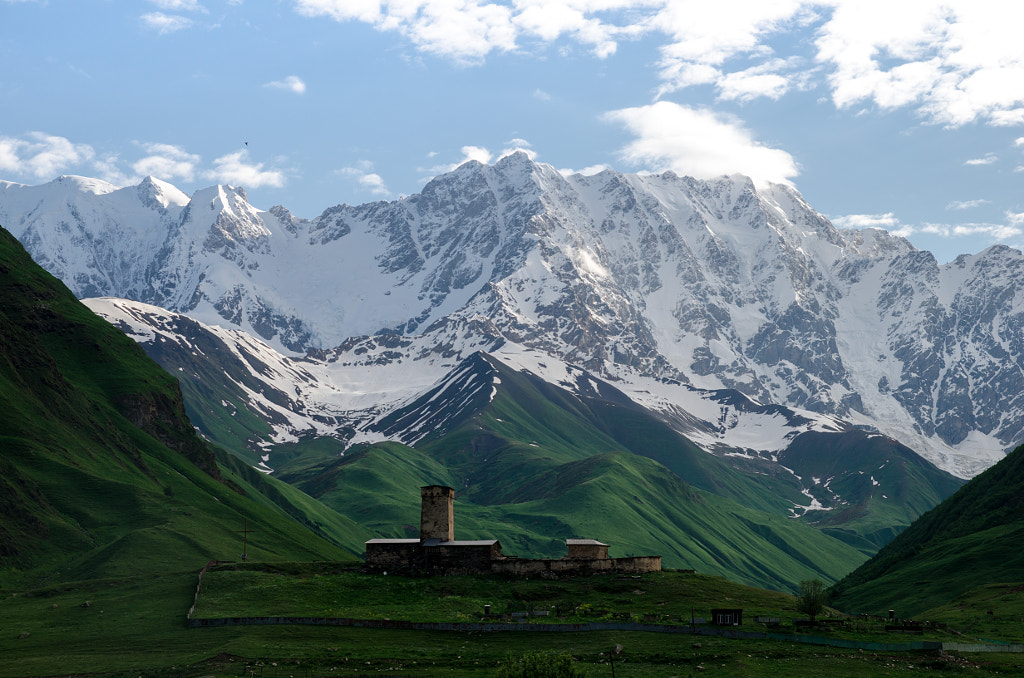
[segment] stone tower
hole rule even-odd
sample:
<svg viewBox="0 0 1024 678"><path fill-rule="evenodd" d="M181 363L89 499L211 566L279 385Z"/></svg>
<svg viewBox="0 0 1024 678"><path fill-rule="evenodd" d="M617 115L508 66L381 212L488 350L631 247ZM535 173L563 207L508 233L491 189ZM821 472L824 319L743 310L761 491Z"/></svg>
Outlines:
<svg viewBox="0 0 1024 678"><path fill-rule="evenodd" d="M454 489L446 486L433 485L421 487L421 517L420 538L421 542L430 539L439 539L443 541L454 541Z"/></svg>

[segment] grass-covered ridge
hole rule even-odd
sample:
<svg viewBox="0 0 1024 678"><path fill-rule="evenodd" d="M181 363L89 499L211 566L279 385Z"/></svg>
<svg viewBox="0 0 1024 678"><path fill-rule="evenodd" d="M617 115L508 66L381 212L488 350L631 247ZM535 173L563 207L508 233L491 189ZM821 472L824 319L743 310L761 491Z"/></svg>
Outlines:
<svg viewBox="0 0 1024 678"><path fill-rule="evenodd" d="M211 558L230 560L240 556L242 541L239 532L246 523L262 534L251 550L262 559L327 558L352 559L356 546L347 552L328 541L333 529L326 525L318 538L307 530L294 514L300 493L274 501L262 498L265 481L217 464L215 452L198 437L186 416L177 382L146 356L139 346L84 307L61 283L33 263L16 239L0 229L0 585L41 579L66 581L193 568Z"/></svg>
<svg viewBox="0 0 1024 678"><path fill-rule="evenodd" d="M832 582L866 557L859 550L801 523L765 513L690 486L658 462L624 451L558 457L552 452L544 474L525 464L529 477L515 477L516 462L501 462L503 454L514 460L524 452L516 442L504 450L496 448L487 453L512 487L520 488L514 498L480 501L488 496L456 489L455 530L457 539L498 538L504 553L521 557L562 557L567 537L597 538L611 545L611 556L661 555L666 567L688 568L778 590L795 590L798 580L816 578ZM283 476L301 489L363 525L378 537L418 537L421 486L440 482L459 488L460 474L423 451L388 442L351 452L312 475Z"/></svg>
<svg viewBox="0 0 1024 678"><path fill-rule="evenodd" d="M1024 568L1024 459L1024 447L1017 449L988 470L973 479L951 497L922 516L869 561L846 577L833 587L833 600L845 610L878 611L898 607L910 615L943 604L952 598L982 585L1018 581Z"/></svg>
<svg viewBox="0 0 1024 678"><path fill-rule="evenodd" d="M798 436L786 459L776 464L754 455L719 457L707 453L610 384L588 374L579 394L503 364L493 356L480 353L468 357L433 389L374 423L376 433L394 440L415 430L417 455L388 444L376 446L368 457L333 438L311 438L268 447L275 475L336 509L372 536L416 536L418 485L440 483L454 486L463 505L460 535L497 536L509 552L524 555L560 556L565 536L594 536L620 546L619 554L660 553L675 567L705 566L743 581L792 590L802 576L816 575L830 582L848 572L928 508L953 491L959 483L888 438L859 433ZM184 378L188 411L206 435L225 444L239 457L253 464L263 452L242 448L270 432L247 406L238 386L251 378L220 339L181 319L174 331L197 342L195 349L172 341L147 343L148 352ZM633 498L649 497L660 488L680 496L691 494L704 498L710 514L698 521L667 518L678 511L645 511ZM661 486L633 487L635 472L611 480L622 454L639 457L631 466L654 462ZM601 522L574 505L582 495L598 487L607 494L606 506L626 510ZM818 535L785 525L812 503L806 488L831 510L809 511L795 520L818 530ZM727 542L749 545L767 558L744 556ZM838 488L847 503L829 504ZM670 497L655 498L654 505L672 504ZM585 505L601 509L600 501L583 500ZM820 478L822 484L810 487L811 478ZM737 506L743 507L741 519L733 514Z"/></svg>

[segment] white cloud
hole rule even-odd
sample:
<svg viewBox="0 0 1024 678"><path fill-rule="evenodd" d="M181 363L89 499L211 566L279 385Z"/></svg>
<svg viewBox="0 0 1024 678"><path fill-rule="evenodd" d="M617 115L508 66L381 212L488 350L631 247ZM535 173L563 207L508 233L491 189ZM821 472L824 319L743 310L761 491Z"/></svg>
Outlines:
<svg viewBox="0 0 1024 678"><path fill-rule="evenodd" d="M395 31L407 38L421 51L451 58L462 63L479 61L492 51L509 51L515 47L516 29L512 22L512 9L502 4L482 2L475 0L409 0L392 2L373 0L296 0L297 11L306 16L327 16L338 21L356 20L368 23L382 31Z"/></svg>
<svg viewBox="0 0 1024 678"><path fill-rule="evenodd" d="M300 95L305 93L306 89L306 85L298 76L292 75L280 81L275 81L264 84L264 87L287 90Z"/></svg>
<svg viewBox="0 0 1024 678"><path fill-rule="evenodd" d="M1024 5L996 0L948 0L940 4L931 0L830 0L835 12L821 28L817 43L819 60L832 67L830 80L835 104L842 109L867 100L884 109L912 105L931 122L954 126L982 120L998 125L1017 124L1024 119L1021 109L1024 104L1024 50L1020 49L1018 28L1024 18Z"/></svg>
<svg viewBox="0 0 1024 678"><path fill-rule="evenodd" d="M379 174L373 172L373 164L367 161L362 161L355 167L346 167L336 171L338 175L354 179L359 185L368 190L375 195L389 195L392 193L387 188L383 179Z"/></svg>
<svg viewBox="0 0 1024 678"><path fill-rule="evenodd" d="M145 143L139 145L148 155L132 164L132 169L138 176L145 176L150 175L162 180L170 182L179 179L189 182L194 181L200 156L189 153L177 146L160 143Z"/></svg>
<svg viewBox="0 0 1024 678"><path fill-rule="evenodd" d="M777 74L769 74L747 75L733 73L723 77L719 83L720 94L719 98L725 100L749 101L762 96L777 100L787 92L790 87L790 81L786 78Z"/></svg>
<svg viewBox="0 0 1024 678"><path fill-rule="evenodd" d="M506 142L506 146L501 152L498 157L499 159L518 152L524 152L532 160L536 160L537 154L532 148L532 145L527 140L519 138L515 138Z"/></svg>
<svg viewBox="0 0 1024 678"><path fill-rule="evenodd" d="M887 230L892 230L900 227L899 219L894 216L894 213L890 212L882 214L855 214L829 217L833 224L839 228L859 229L868 228L879 228Z"/></svg>
<svg viewBox="0 0 1024 678"><path fill-rule="evenodd" d="M722 79L723 73L719 68L706 64L695 63L679 60L670 60L664 63L660 73L661 77L665 83L658 89L658 97L679 89L693 86L713 84Z"/></svg>
<svg viewBox="0 0 1024 678"><path fill-rule="evenodd" d="M197 2L197 0L147 0L152 4L163 10L175 12L182 11L190 11L208 13L208 10Z"/></svg>
<svg viewBox="0 0 1024 678"><path fill-rule="evenodd" d="M787 61L780 59L774 59L742 71L726 74L718 80L719 99L730 100L749 101L759 97L766 97L776 101L789 91L793 85L793 78L781 75L779 71L789 68Z"/></svg>
<svg viewBox="0 0 1024 678"><path fill-rule="evenodd" d="M167 15L160 12L155 12L142 15L141 19L144 25L148 28L156 31L161 35L170 33L189 28L193 25L193 21L187 17L176 15Z"/></svg>
<svg viewBox="0 0 1024 678"><path fill-rule="evenodd" d="M960 201L954 201L949 203L946 207L947 210L963 210L970 209L992 203L991 201L984 199L974 199L976 200Z"/></svg>
<svg viewBox="0 0 1024 678"><path fill-rule="evenodd" d="M461 147L462 158L452 163L441 163L428 168L419 168L418 171L429 175L423 181L429 180L429 178L452 171L463 164L470 161L476 161L489 165L494 155L485 147L469 145ZM435 158L439 153L433 152L427 157Z"/></svg>
<svg viewBox="0 0 1024 678"><path fill-rule="evenodd" d="M299 13L308 16L327 16L338 21L356 20L371 23L375 23L383 19L380 0L297 0L296 5Z"/></svg>
<svg viewBox="0 0 1024 678"><path fill-rule="evenodd" d="M738 121L706 110L695 109L662 100L652 105L618 110L605 114L606 119L624 125L636 138L618 153L628 163L656 171L670 170L699 178L709 178L725 174L742 173L759 182L787 183L799 173L796 164L790 153L758 144Z"/></svg>
<svg viewBox="0 0 1024 678"><path fill-rule="evenodd" d="M794 25L807 23L814 16L810 11L820 3L797 0L776 0L772 2L753 0L720 0L712 3L659 2L647 25L663 34L668 39L661 49L660 72L663 81L662 94L693 85L717 82L726 75L726 64L737 57L769 57L772 52L765 42L772 36L791 29Z"/></svg>
<svg viewBox="0 0 1024 678"><path fill-rule="evenodd" d="M538 38L544 42L552 42L563 36L569 36L589 48L591 52L602 59L616 53L619 39L635 37L644 31L643 24L628 22L617 24L606 22L598 13L607 15L608 11L643 6L639 3L626 0L594 1L580 0L516 0L513 5L517 11L512 20L518 30L528 36Z"/></svg>
<svg viewBox="0 0 1024 678"><path fill-rule="evenodd" d="M1008 224L975 223L955 224L942 224L926 223L914 231L947 238L984 236L990 240L997 242L1009 240L1020 237L1024 232L1020 224L1013 222L1013 215L1007 214Z"/></svg>
<svg viewBox="0 0 1024 678"><path fill-rule="evenodd" d="M722 0L705 3L677 0L293 0L297 11L305 15L368 23L378 30L400 33L418 50L466 62L479 62L491 53L547 47L559 40L575 42L602 58L616 53L619 42L646 36L660 43L658 98L687 86L714 85L722 99L744 101L758 97L779 98L803 80L829 87L832 102L841 110L873 103L880 111L911 107L928 122L956 126L978 121L1004 126L1024 124L1024 51L1020 46L1019 27L1024 24L1024 3L993 0ZM557 54L572 53L566 44L560 44ZM803 39L808 33L816 37L812 44Z"/></svg>
<svg viewBox="0 0 1024 678"><path fill-rule="evenodd" d="M10 172L16 174L23 174L23 165L20 156L21 140L5 137L0 137L0 171Z"/></svg>
<svg viewBox="0 0 1024 678"><path fill-rule="evenodd" d="M569 168L563 168L558 170L562 175L567 177L576 174L580 174L586 176L592 176L613 168L606 164L598 164L596 165L589 166L578 170Z"/></svg>
<svg viewBox="0 0 1024 678"><path fill-rule="evenodd" d="M1020 237L1024 232L1019 224L1007 223L1009 224L967 224L954 226L952 235L959 236L985 235L997 241L1004 241ZM1007 214L1008 218L1014 216Z"/></svg>
<svg viewBox="0 0 1024 678"><path fill-rule="evenodd" d="M979 158L975 158L965 161L964 165L969 166L980 166L992 164L998 161L998 156L993 153L988 153L984 156Z"/></svg>
<svg viewBox="0 0 1024 678"><path fill-rule="evenodd" d="M551 95L539 88L534 91L532 96L537 99L543 101L551 101Z"/></svg>
<svg viewBox="0 0 1024 678"><path fill-rule="evenodd" d="M1012 227L1024 227L1024 213L1018 213L1006 212L1006 216L1008 223Z"/></svg>
<svg viewBox="0 0 1024 678"><path fill-rule="evenodd" d="M484 164L489 164L493 156L486 148L475 146L464 146L460 149L463 154L463 159L457 162L455 166L463 164L466 162L474 160Z"/></svg>
<svg viewBox="0 0 1024 678"><path fill-rule="evenodd" d="M24 138L0 137L0 170L16 175L29 176L40 179L48 179L91 160L95 153L91 146L84 144L76 144L63 137L51 135L40 132L31 132Z"/></svg>
<svg viewBox="0 0 1024 678"><path fill-rule="evenodd" d="M494 51L507 52L518 48L517 40L524 38L544 45L564 37L584 46L601 59L615 53L619 40L635 38L645 32L652 13L665 4L672 4L671 0L522 0L502 1L474 0L294 0L297 11L305 16L326 16L338 21L359 21L367 23L382 31L394 31L404 36L420 50L466 62L479 61Z"/></svg>
<svg viewBox="0 0 1024 678"><path fill-rule="evenodd" d="M93 169L101 180L117 186L127 186L140 182L140 177L128 175L122 170L120 157L115 153L110 153L93 161Z"/></svg>
<svg viewBox="0 0 1024 678"><path fill-rule="evenodd" d="M986 239L990 242L1002 242L1019 238L1024 234L1024 214L1015 214L1006 212L1006 224L978 223L944 224L927 222L919 225L903 224L892 212L881 214L855 214L829 218L837 227L857 229L868 228L880 228L900 237L909 237L915 234L925 234L948 239L969 237Z"/></svg>
<svg viewBox="0 0 1024 678"><path fill-rule="evenodd" d="M382 178L379 174L374 173L371 173L360 176L358 180L360 184L370 189L372 193L386 195L391 193L386 187Z"/></svg>
<svg viewBox="0 0 1024 678"><path fill-rule="evenodd" d="M992 111L989 115L989 124L993 126L1002 127L1007 127L1024 125L1024 108L1017 108L1013 109L1001 110Z"/></svg>
<svg viewBox="0 0 1024 678"><path fill-rule="evenodd" d="M248 151L242 150L219 157L214 160L214 169L203 172L203 177L220 183L236 185L252 189L268 186L273 187L282 187L285 183L285 174L278 170L263 170L264 163L248 163Z"/></svg>

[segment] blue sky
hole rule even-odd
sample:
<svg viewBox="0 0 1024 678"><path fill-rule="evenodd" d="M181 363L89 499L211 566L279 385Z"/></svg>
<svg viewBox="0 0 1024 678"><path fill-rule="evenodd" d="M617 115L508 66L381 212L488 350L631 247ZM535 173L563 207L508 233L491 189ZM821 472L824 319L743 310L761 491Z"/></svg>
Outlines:
<svg viewBox="0 0 1024 678"><path fill-rule="evenodd" d="M939 3L932 0L704 0L345 0L0 0L0 179L38 185L63 174L82 174L129 186L150 173L188 192L219 182L244 186L258 208L281 204L307 219L340 202L355 204L418 192L427 179L470 158L491 162L518 147L561 170L592 172L605 167L627 172L672 170L699 177L741 172L761 181L790 182L817 209L842 226L880 226L902 234L943 261L1001 242L1019 248L1024 244L1024 53L1020 37L1024 4L992 0Z"/></svg>

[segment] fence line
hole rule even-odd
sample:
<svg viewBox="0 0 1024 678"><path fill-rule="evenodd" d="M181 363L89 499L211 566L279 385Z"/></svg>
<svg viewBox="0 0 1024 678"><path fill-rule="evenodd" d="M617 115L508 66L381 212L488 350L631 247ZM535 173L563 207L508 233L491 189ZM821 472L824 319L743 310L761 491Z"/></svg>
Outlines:
<svg viewBox="0 0 1024 678"><path fill-rule="evenodd" d="M192 618L201 590L203 575L218 562L211 559L199 574L195 597L186 619L187 628L199 628L254 625L306 625L409 630L467 632L550 632L631 631L711 636L733 639L766 640L880 652L899 652L937 650L974 653L993 652L1023 653L1023 644L979 644L930 641L915 641L908 643L875 643L801 634L744 631L728 628L627 622L547 623L535 624L524 621L515 623L433 622L415 622L399 620L280 616L256 617Z"/></svg>
<svg viewBox="0 0 1024 678"><path fill-rule="evenodd" d="M960 643L943 643L943 650L962 652L995 652L1024 653L1024 644L982 644Z"/></svg>
<svg viewBox="0 0 1024 678"><path fill-rule="evenodd" d="M309 625L406 630L466 632L530 632L553 633L607 631L630 631L712 636L735 639L769 640L880 652L935 651L940 650L964 652L1024 652L1024 645L1000 645L953 643L934 641L915 641L908 643L876 643L800 634L757 632L718 628L619 622L566 623L562 624L445 622L416 622L397 620L374 620L327 617L241 617L198 619L188 619L189 628L249 625Z"/></svg>
<svg viewBox="0 0 1024 678"><path fill-rule="evenodd" d="M199 573L197 585L192 606L190 608L186 618L190 623L201 591L202 581L204 576L211 567L217 565L218 561L214 560L210 560Z"/></svg>

